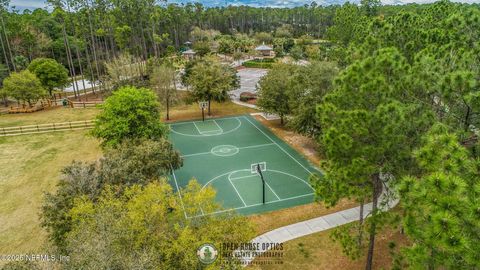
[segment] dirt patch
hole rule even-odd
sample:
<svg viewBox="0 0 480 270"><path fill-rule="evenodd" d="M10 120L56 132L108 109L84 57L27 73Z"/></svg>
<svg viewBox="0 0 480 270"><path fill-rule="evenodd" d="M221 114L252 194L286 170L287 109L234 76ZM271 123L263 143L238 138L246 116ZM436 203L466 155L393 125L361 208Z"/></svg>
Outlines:
<svg viewBox="0 0 480 270"><path fill-rule="evenodd" d="M286 142L292 147L300 153L307 159L315 165L318 166L320 161L318 147L317 143L313 139L299 134L281 125L280 120L271 120L269 121L258 115L254 117L259 121L262 122L265 126L269 127L272 132Z"/></svg>

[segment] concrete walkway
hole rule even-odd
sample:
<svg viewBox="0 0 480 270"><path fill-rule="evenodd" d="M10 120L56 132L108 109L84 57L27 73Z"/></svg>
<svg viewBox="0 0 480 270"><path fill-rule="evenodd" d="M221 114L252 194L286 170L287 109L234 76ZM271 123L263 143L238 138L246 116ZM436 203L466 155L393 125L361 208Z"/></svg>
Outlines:
<svg viewBox="0 0 480 270"><path fill-rule="evenodd" d="M241 106L250 107L248 108L258 109L256 105L247 103L246 102L242 102L238 100L234 99L231 100L231 101L236 104Z"/></svg>
<svg viewBox="0 0 480 270"><path fill-rule="evenodd" d="M251 243L259 243L261 248L263 243L281 243L301 237L337 227L351 222L358 221L360 216L360 206L340 211L330 214L278 228L263 234L251 240ZM382 211L386 211L397 205L399 201L395 196L395 194L385 185L382 193L379 199L379 203L378 208ZM372 208L372 203L364 204L364 218L366 218L370 215ZM243 261L242 265L247 265L254 260L256 254L252 253L251 257L242 257L241 260ZM258 253L262 253L268 250L259 250Z"/></svg>

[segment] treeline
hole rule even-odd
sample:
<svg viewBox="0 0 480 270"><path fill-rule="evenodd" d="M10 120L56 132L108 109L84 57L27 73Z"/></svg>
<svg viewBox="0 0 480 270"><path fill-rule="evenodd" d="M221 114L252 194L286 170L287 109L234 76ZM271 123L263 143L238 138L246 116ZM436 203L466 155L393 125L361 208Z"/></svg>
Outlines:
<svg viewBox="0 0 480 270"><path fill-rule="evenodd" d="M32 60L39 57L49 57L57 60L70 70L71 75L89 74L92 79L98 78L104 71L103 63L109 61L121 52L126 52L145 60L151 57L159 57L167 53L169 46L178 49L187 41L191 39L191 31L196 27L217 30L223 34L234 35L240 33L250 35L261 32L272 34L278 37L298 37L306 35L321 39L329 39L343 43L347 42L346 37L351 30L341 33L334 29L341 26L337 17L348 14L356 6L349 4L342 6L318 6L314 3L296 8L255 8L246 6L205 8L199 3L182 5L170 4L156 5L155 1L148 0L94 1L48 0L48 4L53 8L53 13L40 9L32 11L26 10L22 13L9 11L9 1L3 1L0 8L1 20L1 61L13 71L24 68ZM416 11L424 9L424 5L388 6L379 6L377 2L365 1L360 7L361 16L367 16L377 12L386 16L405 10ZM332 29L334 33L328 32Z"/></svg>
<svg viewBox="0 0 480 270"><path fill-rule="evenodd" d="M2 18L4 22L2 26L2 62L8 64L11 70L20 69L30 61L38 57L47 57L56 59L67 67L75 67L75 73L84 72L102 73L101 61L107 61L121 52L128 52L145 60L154 56L158 57L166 53L168 46L179 48L191 38L190 34L195 26L205 29L213 29L225 34L265 32L270 33L285 24L291 26L293 37L309 34L315 37L324 38L326 29L332 24L335 7L320 7L313 5L291 9L238 7L205 8L199 3L180 6L175 4L155 5L155 1L123 1L47 1L54 9L52 13L41 9L21 13L7 12L8 4L2 7ZM87 65L92 62L92 66Z"/></svg>
<svg viewBox="0 0 480 270"><path fill-rule="evenodd" d="M307 66L277 65L261 80L258 104L263 110L278 114L292 128L317 140L322 162L320 166L325 172L324 177L312 176L311 181L315 188L318 200L334 206L343 198L354 198L360 205L359 221L336 229L331 236L342 245L343 252L353 258L366 258L366 269L372 269L376 235L381 228L389 227L407 235L409 243L400 249L393 241L389 246L394 259L392 269L477 269L480 265L480 218L479 144L480 108L480 12L478 6L457 4L446 1L440 1L415 11L402 11L389 16L382 16L377 10L366 16L359 6L347 4L337 10L330 33L338 43L338 63L316 62ZM383 212L384 206L396 200L400 198L400 206L396 212ZM369 219L364 219L364 205L373 202Z"/></svg>

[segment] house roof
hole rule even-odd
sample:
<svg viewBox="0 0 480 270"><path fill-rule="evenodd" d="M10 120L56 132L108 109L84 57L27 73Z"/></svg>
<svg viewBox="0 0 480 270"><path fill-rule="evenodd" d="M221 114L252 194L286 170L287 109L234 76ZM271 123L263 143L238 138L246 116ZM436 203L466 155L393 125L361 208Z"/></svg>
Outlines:
<svg viewBox="0 0 480 270"><path fill-rule="evenodd" d="M272 49L272 48L264 44L261 45L255 48L255 50L260 51L271 51Z"/></svg>

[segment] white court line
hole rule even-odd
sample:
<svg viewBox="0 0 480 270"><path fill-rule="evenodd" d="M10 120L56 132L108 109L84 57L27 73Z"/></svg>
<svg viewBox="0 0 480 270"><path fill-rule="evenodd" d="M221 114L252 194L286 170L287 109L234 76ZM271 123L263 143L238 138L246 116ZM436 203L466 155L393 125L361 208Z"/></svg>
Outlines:
<svg viewBox="0 0 480 270"><path fill-rule="evenodd" d="M239 177L233 178L229 178L232 180L236 180L248 178L255 177L259 175L248 175L246 176ZM268 183L266 180L265 183L267 186L277 198L278 200L282 200L281 199L276 193L273 189Z"/></svg>
<svg viewBox="0 0 480 270"><path fill-rule="evenodd" d="M265 183L270 189L277 198L279 202L281 199L275 192L268 183L266 180Z"/></svg>
<svg viewBox="0 0 480 270"><path fill-rule="evenodd" d="M189 124L195 122L204 122L202 121L187 121L183 122L172 123L168 124L171 126L174 125L178 125ZM239 116L234 116L232 117L226 117L222 118L208 119L207 121L217 120L230 119L238 119Z"/></svg>
<svg viewBox="0 0 480 270"><path fill-rule="evenodd" d="M239 177L231 178L231 180L237 180L247 178L249 178L257 176L257 175L252 174L252 175L243 176Z"/></svg>
<svg viewBox="0 0 480 270"><path fill-rule="evenodd" d="M185 218L189 218L187 216L183 202L183 201L180 191L177 181L173 168L171 167L173 177L174 177L175 184L177 189L177 192L179 196L183 211L184 211Z"/></svg>
<svg viewBox="0 0 480 270"><path fill-rule="evenodd" d="M241 200L245 207L246 206L247 206L245 202L241 196L239 192L235 186L232 182L228 176L228 179L230 183L235 190L238 196Z"/></svg>
<svg viewBox="0 0 480 270"><path fill-rule="evenodd" d="M281 171L269 169L268 171L275 172L282 174L284 174L290 176L303 182L311 189L313 190L311 191L315 191L316 190L312 188L314 187L310 187L312 186L304 180L294 175Z"/></svg>
<svg viewBox="0 0 480 270"><path fill-rule="evenodd" d="M189 217L190 218L202 217L202 216L218 214L221 213L231 211L242 209L263 205L263 203L257 203L259 204L255 204L242 207L233 208L217 211L205 214L206 215L200 215ZM275 203L285 201L299 198L309 196L314 195L314 193L311 193L307 194L301 195L274 201L267 202L264 204L268 204Z"/></svg>
<svg viewBox="0 0 480 270"><path fill-rule="evenodd" d="M274 143L267 143L269 144L265 144L257 145L249 146L238 148L241 149L253 148L265 146L274 145Z"/></svg>
<svg viewBox="0 0 480 270"><path fill-rule="evenodd" d="M217 126L220 130L221 132L222 134L223 132L223 130L214 119L213 121Z"/></svg>
<svg viewBox="0 0 480 270"><path fill-rule="evenodd" d="M221 118L216 120L230 119L234 119L238 121L238 125L232 129L221 133L213 133L209 134L205 132L204 132L201 134L188 134L176 131L172 126L175 126L172 124L169 125L170 129L170 131L176 134L192 137L205 137L212 136L223 135L228 134L235 131L241 127L242 125L242 121L237 117L230 117L228 118ZM202 122L200 121L191 121L189 122L183 122L177 123L178 125L183 124L190 124L196 122Z"/></svg>
<svg viewBox="0 0 480 270"><path fill-rule="evenodd" d="M210 133L217 134L221 134L223 133L223 129L219 126L215 120L210 120L205 122L211 122L213 121L219 129L215 130L200 131L200 130L196 124L195 122L192 122L196 128L200 135L208 134L212 134Z"/></svg>
<svg viewBox="0 0 480 270"><path fill-rule="evenodd" d="M199 133L200 135L204 135L203 134L195 123L196 122L192 122Z"/></svg>
<svg viewBox="0 0 480 270"><path fill-rule="evenodd" d="M260 147L272 145L274 145L274 143L269 143L267 144L255 145L243 147L239 147L238 149L244 149ZM203 152L191 154L183 155L180 157L187 157L201 155L208 154L212 154L210 150L209 152Z"/></svg>
<svg viewBox="0 0 480 270"><path fill-rule="evenodd" d="M264 132L254 124L245 116L243 116L248 122L256 128L265 136L276 145L291 158L297 163L304 169L309 173L311 174L312 172L309 170L297 160L293 157L277 143L270 137Z"/></svg>

